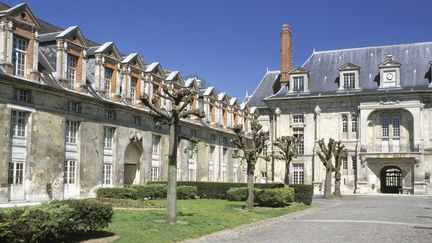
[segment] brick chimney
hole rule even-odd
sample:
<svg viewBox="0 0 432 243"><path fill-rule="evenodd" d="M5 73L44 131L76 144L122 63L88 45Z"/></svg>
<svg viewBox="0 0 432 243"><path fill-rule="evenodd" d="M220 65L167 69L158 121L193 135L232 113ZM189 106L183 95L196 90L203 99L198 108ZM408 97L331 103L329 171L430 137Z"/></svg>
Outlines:
<svg viewBox="0 0 432 243"><path fill-rule="evenodd" d="M288 73L292 68L292 35L291 30L288 24L284 24L282 27L281 36L281 48L280 52L281 56L280 63L281 67L280 68L281 73L280 80L281 87L285 86L289 81L289 77Z"/></svg>

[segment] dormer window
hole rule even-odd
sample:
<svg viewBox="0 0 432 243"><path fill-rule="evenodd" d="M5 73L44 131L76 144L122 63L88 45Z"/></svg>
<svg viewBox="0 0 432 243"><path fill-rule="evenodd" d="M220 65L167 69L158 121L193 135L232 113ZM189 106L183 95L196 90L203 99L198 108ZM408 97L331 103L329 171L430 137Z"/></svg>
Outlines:
<svg viewBox="0 0 432 243"><path fill-rule="evenodd" d="M72 55L68 55L67 60L67 66L66 73L66 77L70 84L70 88L75 90L76 78L77 60L78 58Z"/></svg>
<svg viewBox="0 0 432 243"><path fill-rule="evenodd" d="M14 36L13 41L13 50L12 63L13 61L15 75L19 76L24 77L25 73L26 49L27 51L27 40L24 39L16 36Z"/></svg>
<svg viewBox="0 0 432 243"><path fill-rule="evenodd" d="M401 64L395 61L393 56L391 55L387 55L387 57L385 61L378 66L380 69L380 77L379 88L395 88L400 87L400 70Z"/></svg>
<svg viewBox="0 0 432 243"><path fill-rule="evenodd" d="M304 77L302 76L297 76L293 77L293 91L298 92L303 92L304 90Z"/></svg>
<svg viewBox="0 0 432 243"><path fill-rule="evenodd" d="M132 103L134 101L135 97L136 88L137 82L137 78L135 77L131 77L130 90L130 98L132 99Z"/></svg>
<svg viewBox="0 0 432 243"><path fill-rule="evenodd" d="M290 78L289 93L294 93L292 92L298 93L309 92L308 85L308 81L309 71L300 67L295 68L289 72Z"/></svg>
<svg viewBox="0 0 432 243"><path fill-rule="evenodd" d="M111 86L113 74L113 70L109 68L105 68L104 75L104 79L103 90L105 93L106 97L111 97Z"/></svg>
<svg viewBox="0 0 432 243"><path fill-rule="evenodd" d="M355 89L355 73L353 72L349 73L344 73L343 76L344 89L348 90L349 89Z"/></svg>
<svg viewBox="0 0 432 243"><path fill-rule="evenodd" d="M353 90L360 89L360 82L359 75L360 67L354 64L348 62L344 64L338 68L339 72L339 88L338 90L342 91L349 90Z"/></svg>

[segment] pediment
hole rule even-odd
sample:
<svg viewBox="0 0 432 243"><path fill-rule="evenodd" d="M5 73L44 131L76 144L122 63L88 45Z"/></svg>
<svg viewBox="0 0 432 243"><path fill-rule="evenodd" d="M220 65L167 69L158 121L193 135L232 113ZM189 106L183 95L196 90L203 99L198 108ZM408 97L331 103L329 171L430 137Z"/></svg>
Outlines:
<svg viewBox="0 0 432 243"><path fill-rule="evenodd" d="M1 14L12 18L16 21L23 24L30 26L40 31L41 27L35 16L32 12L31 10L26 3L22 3L3 11L2 12Z"/></svg>
<svg viewBox="0 0 432 243"><path fill-rule="evenodd" d="M309 73L309 70L305 69L301 67L298 66L296 67L290 71L289 70L289 74L304 74Z"/></svg>
<svg viewBox="0 0 432 243"><path fill-rule="evenodd" d="M172 82L180 85L183 85L183 79L179 71L174 71L170 73L169 74L165 80L168 82Z"/></svg>
<svg viewBox="0 0 432 243"><path fill-rule="evenodd" d="M106 42L95 51L95 54L102 54L115 60L121 61L122 59L122 58L114 42Z"/></svg>
<svg viewBox="0 0 432 243"><path fill-rule="evenodd" d="M131 53L123 59L122 64L127 64L131 67L133 67L137 69L144 70L145 66L142 57L137 53Z"/></svg>
<svg viewBox="0 0 432 243"><path fill-rule="evenodd" d="M56 39L59 40L66 40L77 45L85 47L88 47L88 45L87 41L84 36L80 30L78 26L73 26L69 27L56 36Z"/></svg>
<svg viewBox="0 0 432 243"><path fill-rule="evenodd" d="M400 67L401 65L401 64L395 61L392 57L388 57L383 63L379 64L378 68L394 67Z"/></svg>
<svg viewBox="0 0 432 243"><path fill-rule="evenodd" d="M358 70L360 69L360 66L354 64L349 62L348 62L342 65L337 69L340 71L356 70Z"/></svg>

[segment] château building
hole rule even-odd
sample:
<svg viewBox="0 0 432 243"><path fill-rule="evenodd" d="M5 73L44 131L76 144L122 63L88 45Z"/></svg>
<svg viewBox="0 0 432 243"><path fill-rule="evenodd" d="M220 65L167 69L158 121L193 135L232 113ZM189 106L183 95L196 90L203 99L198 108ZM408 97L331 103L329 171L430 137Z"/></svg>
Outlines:
<svg viewBox="0 0 432 243"><path fill-rule="evenodd" d="M316 153L319 148L316 143L320 138L341 140L348 150L348 157L342 163L342 193L401 193L432 194L431 176L432 172L432 42L346 49L326 51L314 51L302 66L292 67L292 34L289 25L283 25L281 33L281 71L267 71L256 89L249 99L248 105L257 107L260 121L270 132L272 141L277 137L290 135L302 138L302 142L298 147L299 156L292 161L290 178L292 183L314 184L314 193L322 194L325 175L325 169ZM282 182L284 177L284 164L279 161L272 161L269 167L261 166L261 173L269 175L272 181ZM269 143L268 154L273 149Z"/></svg>
<svg viewBox="0 0 432 243"><path fill-rule="evenodd" d="M168 131L166 126L159 126L153 115L140 99L142 93L152 98L157 91L161 91L163 82L174 88L189 87L194 91L195 97L191 108L203 109L208 116L203 119L192 118L181 120L180 134L181 138L178 150L178 181L245 182L245 166L232 156L236 149L230 142L234 135L230 128L241 123L246 133L250 130L249 121L256 116L256 110L248 107L245 103L225 93L218 93L214 87L203 87L197 77L183 78L180 72L166 70L157 62L147 64L139 53L123 54L113 42L98 43L86 38L77 25L63 29L37 18L26 3L11 7L0 3L0 203L22 201L36 201L56 199L93 197L98 188L139 184L167 179L168 157ZM159 98L156 105L168 109L171 101ZM192 144L191 138L199 139L197 144Z"/></svg>

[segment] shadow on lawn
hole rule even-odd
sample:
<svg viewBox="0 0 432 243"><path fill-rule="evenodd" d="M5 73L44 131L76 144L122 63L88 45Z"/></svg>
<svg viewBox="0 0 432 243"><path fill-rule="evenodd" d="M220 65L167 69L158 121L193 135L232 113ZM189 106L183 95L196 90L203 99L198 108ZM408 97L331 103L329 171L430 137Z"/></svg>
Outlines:
<svg viewBox="0 0 432 243"><path fill-rule="evenodd" d="M116 236L115 235L115 234L111 232L101 231L94 231L92 232L83 232L75 234L67 238L65 242L83 242L91 240L91 242L109 242L113 240L109 240L107 241L103 239Z"/></svg>

